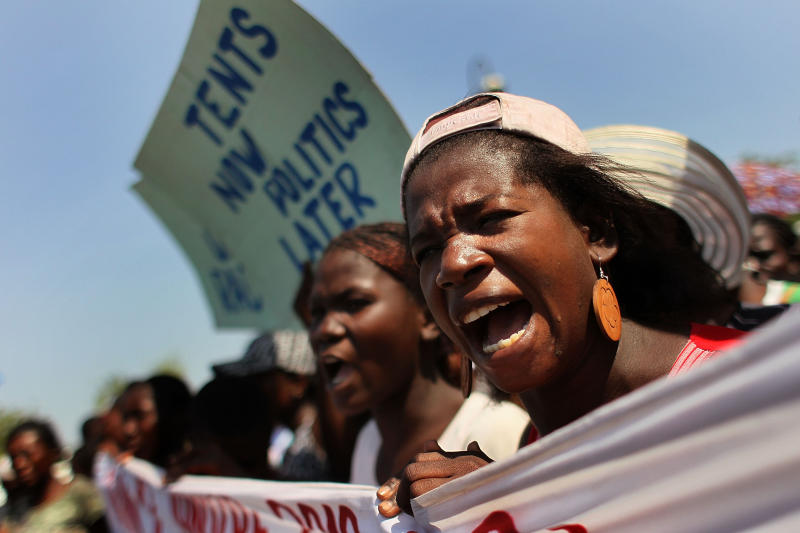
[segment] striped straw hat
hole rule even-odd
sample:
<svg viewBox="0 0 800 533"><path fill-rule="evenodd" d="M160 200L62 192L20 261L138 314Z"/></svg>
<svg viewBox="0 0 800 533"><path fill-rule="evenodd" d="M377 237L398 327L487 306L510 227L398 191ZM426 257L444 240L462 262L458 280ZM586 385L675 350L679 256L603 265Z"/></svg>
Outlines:
<svg viewBox="0 0 800 533"><path fill-rule="evenodd" d="M702 258L722 276L730 289L741 283L741 268L747 252L750 238L750 216L743 191L731 172L721 160L703 146L679 133L658 128L633 125L612 125L583 131L592 150L634 170L636 174L627 173L617 176L645 197L674 211L686 221L702 250Z"/></svg>

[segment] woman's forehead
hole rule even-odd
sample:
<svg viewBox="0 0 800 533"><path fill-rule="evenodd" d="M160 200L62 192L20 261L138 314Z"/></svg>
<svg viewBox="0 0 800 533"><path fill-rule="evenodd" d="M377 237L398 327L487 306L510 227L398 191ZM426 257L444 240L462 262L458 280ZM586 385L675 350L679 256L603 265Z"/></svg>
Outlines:
<svg viewBox="0 0 800 533"><path fill-rule="evenodd" d="M26 446L37 443L41 440L40 436L36 430L32 429L27 429L14 436L13 440L9 443L9 447L11 447L11 444L22 445Z"/></svg>
<svg viewBox="0 0 800 533"><path fill-rule="evenodd" d="M770 246L780 245L781 244L774 229L767 224L761 223L755 223L752 228L752 235L751 239L753 245Z"/></svg>
<svg viewBox="0 0 800 533"><path fill-rule="evenodd" d="M510 158L486 152L468 157L461 157L459 153L452 152L416 169L406 186L405 198L408 221L410 226L415 214L411 212L424 204L439 209L457 205L469 205L479 203L493 197L515 195L523 186L526 190L532 185L523 181Z"/></svg>
<svg viewBox="0 0 800 533"><path fill-rule="evenodd" d="M123 395L121 401L121 408L124 410L129 409L133 406L138 406L141 404L154 402L154 396L152 388L148 383L139 383L126 391Z"/></svg>
<svg viewBox="0 0 800 533"><path fill-rule="evenodd" d="M344 248L333 248L324 254L317 267L311 291L312 298L322 293L341 291L343 286L355 288L368 285L371 278L379 275L384 271L369 259L356 251Z"/></svg>
<svg viewBox="0 0 800 533"><path fill-rule="evenodd" d="M361 267L369 268L369 265L374 265L368 258L354 250L338 247L333 247L325 252L320 260L315 273L314 282L314 286L323 283L323 277L336 277L346 273L350 270L357 269Z"/></svg>

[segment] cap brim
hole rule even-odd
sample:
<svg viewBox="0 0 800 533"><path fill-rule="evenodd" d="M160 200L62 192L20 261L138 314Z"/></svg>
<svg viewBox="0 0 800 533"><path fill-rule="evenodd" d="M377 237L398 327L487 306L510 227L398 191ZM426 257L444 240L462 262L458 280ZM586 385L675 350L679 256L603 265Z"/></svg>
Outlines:
<svg viewBox="0 0 800 533"><path fill-rule="evenodd" d="M273 368L250 360L246 360L240 359L226 363L213 364L212 367L215 377L244 377L268 371Z"/></svg>

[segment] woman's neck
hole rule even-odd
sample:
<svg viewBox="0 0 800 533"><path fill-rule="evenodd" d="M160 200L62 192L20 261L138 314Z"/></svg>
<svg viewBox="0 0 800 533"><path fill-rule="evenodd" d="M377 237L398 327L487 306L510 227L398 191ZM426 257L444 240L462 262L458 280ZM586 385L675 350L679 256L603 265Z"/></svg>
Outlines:
<svg viewBox="0 0 800 533"><path fill-rule="evenodd" d="M659 330L627 319L623 321L621 340L617 344L600 338L587 352L580 367L556 383L521 393L521 397L540 435L544 435L568 424L600 406L624 395L668 373L679 353L688 340L689 326L670 331Z"/></svg>
<svg viewBox="0 0 800 533"><path fill-rule="evenodd" d="M416 453L421 452L425 442L438 439L462 405L463 401L460 391L446 382L440 377L433 381L418 374L402 396L396 396L372 411L382 440L376 467L377 480L381 482L398 473Z"/></svg>

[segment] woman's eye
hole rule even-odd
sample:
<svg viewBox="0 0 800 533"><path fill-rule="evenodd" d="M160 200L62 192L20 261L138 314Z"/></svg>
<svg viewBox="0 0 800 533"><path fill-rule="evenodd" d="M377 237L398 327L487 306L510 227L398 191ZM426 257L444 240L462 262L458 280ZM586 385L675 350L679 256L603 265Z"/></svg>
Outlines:
<svg viewBox="0 0 800 533"><path fill-rule="evenodd" d="M477 221L478 227L481 228L485 228L493 224L504 221L517 215L517 211L505 210L500 210L496 211L493 211L480 216Z"/></svg>
<svg viewBox="0 0 800 533"><path fill-rule="evenodd" d="M371 303L371 300L364 298L354 298L346 300L343 304L343 310L349 313L353 313L357 312L366 307Z"/></svg>
<svg viewBox="0 0 800 533"><path fill-rule="evenodd" d="M430 257L435 250L435 248L431 246L425 247L417 251L413 254L413 258L415 262L419 267L422 263L426 258Z"/></svg>

